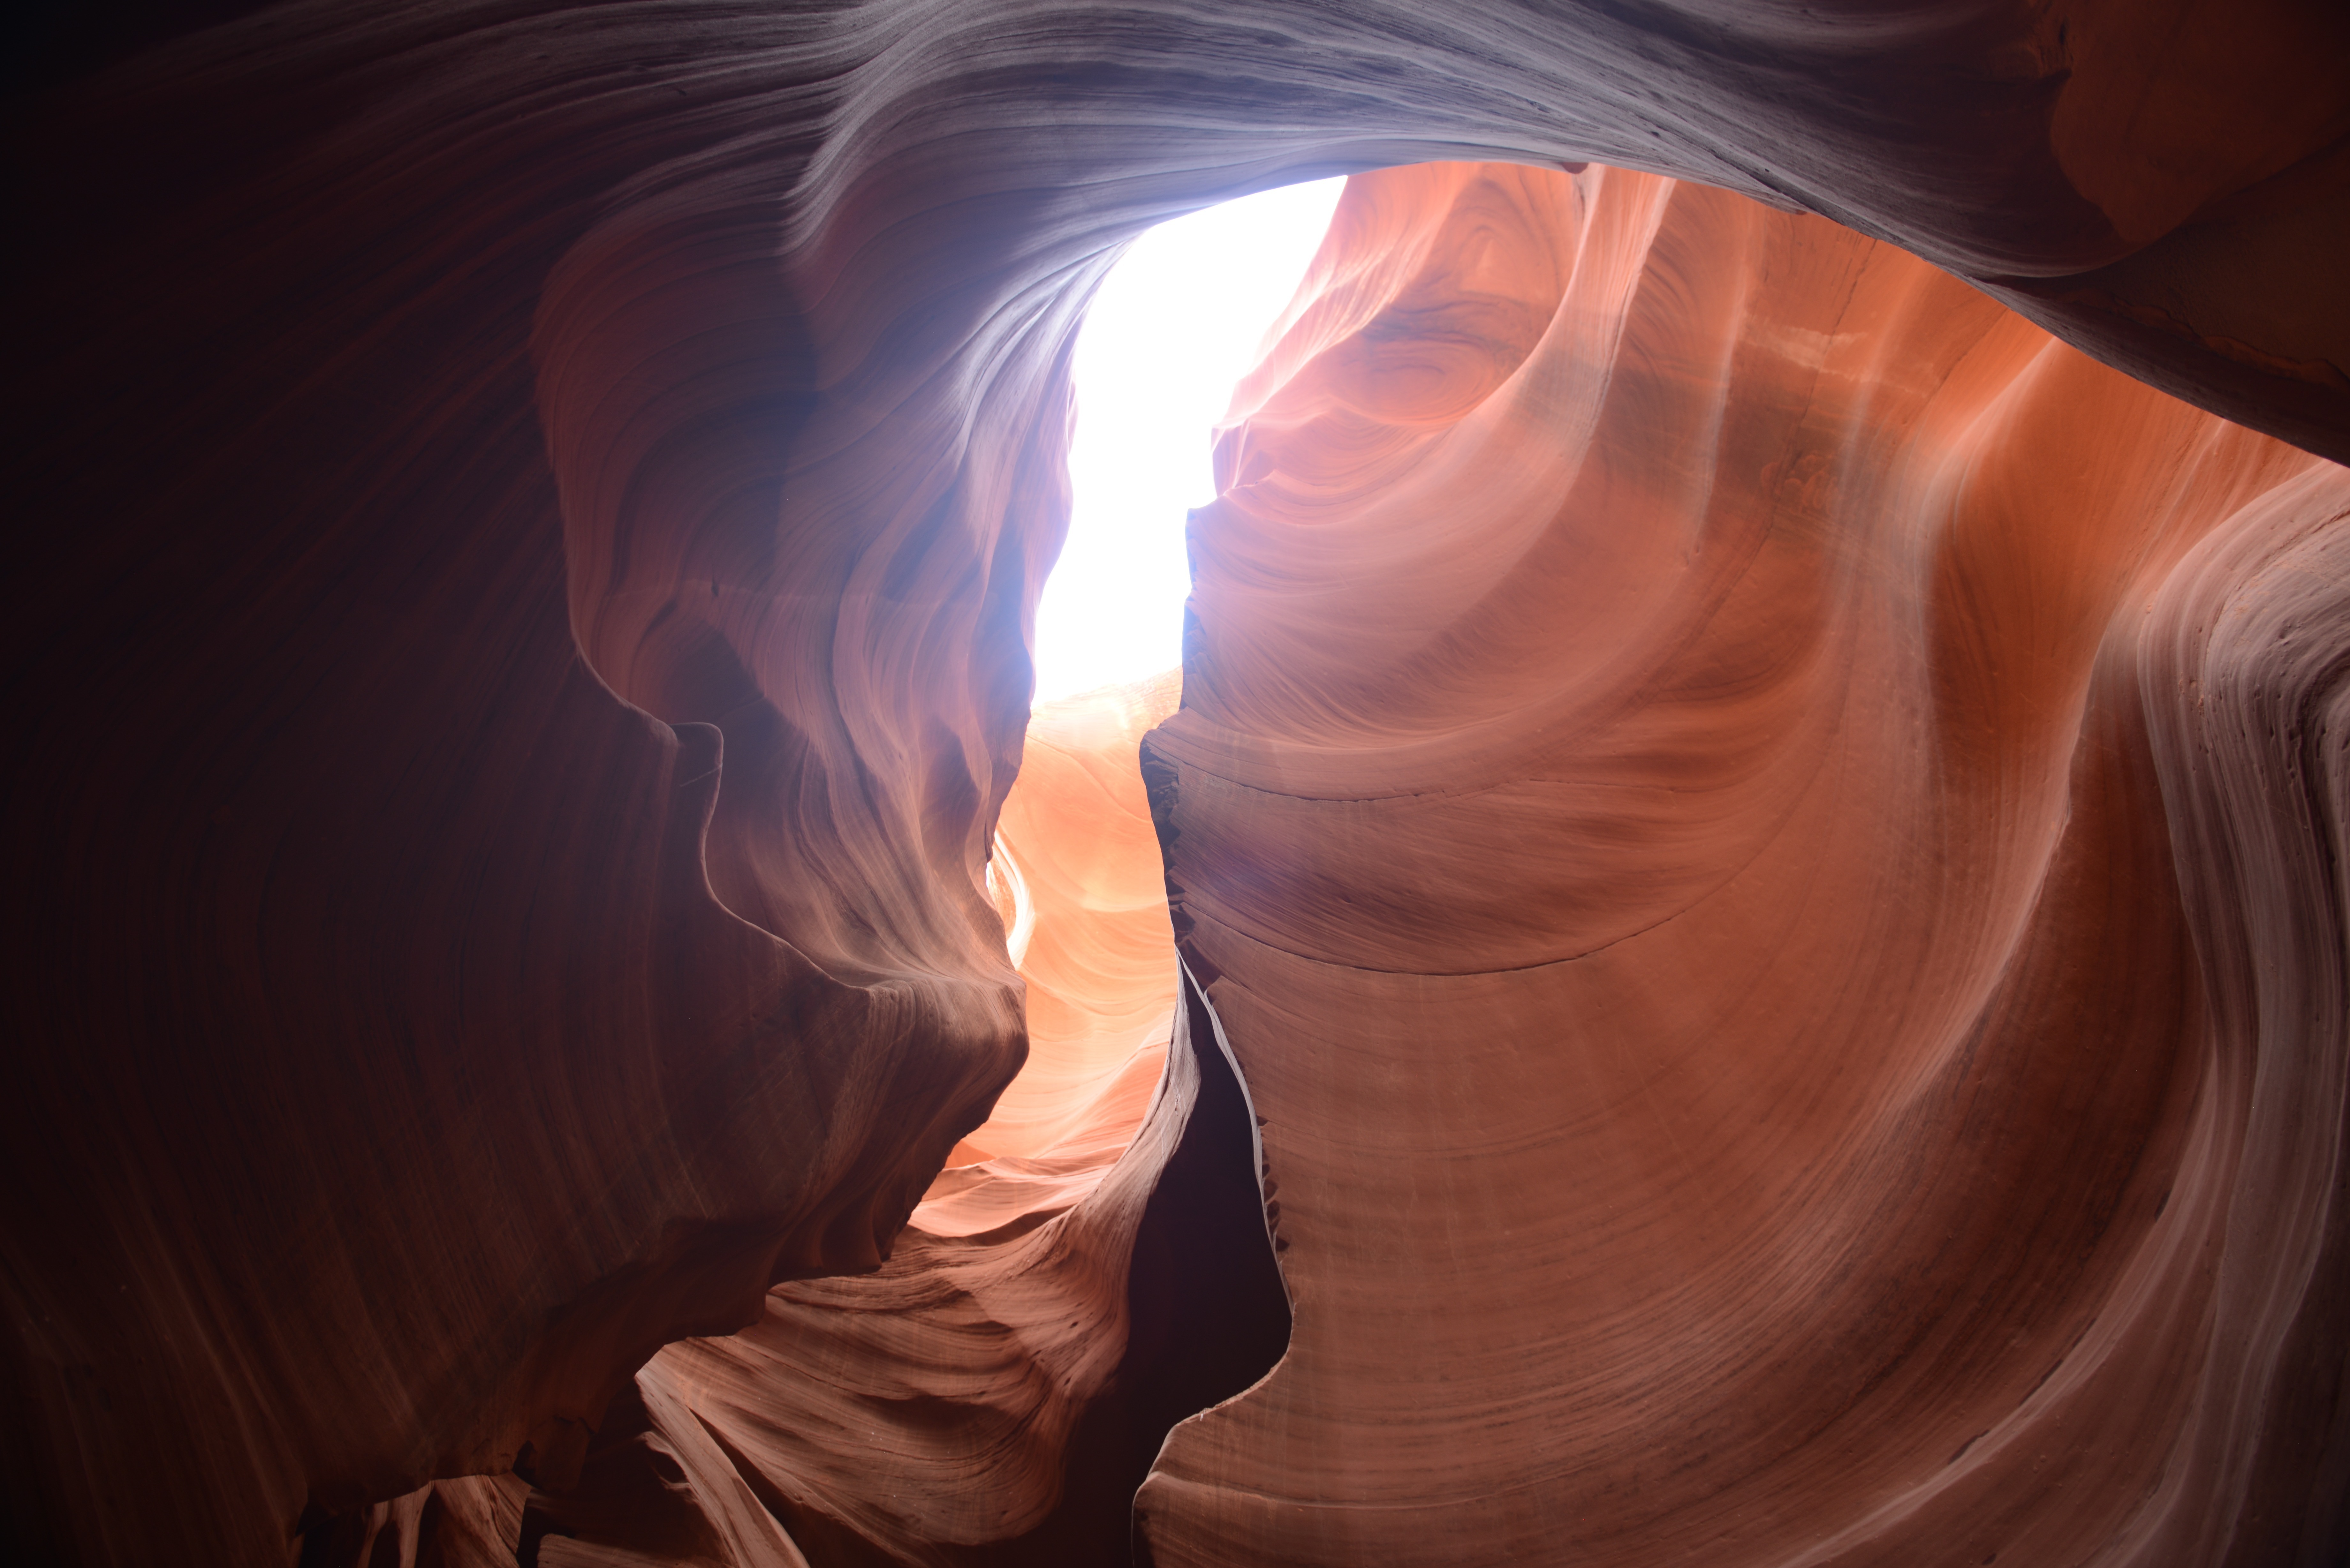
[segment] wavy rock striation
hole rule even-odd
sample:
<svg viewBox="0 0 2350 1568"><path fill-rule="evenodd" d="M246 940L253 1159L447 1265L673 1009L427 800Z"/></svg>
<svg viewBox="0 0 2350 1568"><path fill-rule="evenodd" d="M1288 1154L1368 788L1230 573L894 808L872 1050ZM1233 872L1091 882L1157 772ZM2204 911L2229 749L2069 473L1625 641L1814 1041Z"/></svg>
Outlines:
<svg viewBox="0 0 2350 1568"><path fill-rule="evenodd" d="M1218 450L1223 495L1194 518L1195 617L1181 711L1146 742L1183 950L1224 1023L1255 1101L1295 1332L1265 1382L1176 1429L1137 1503L1154 1563L1757 1563L2321 1562L2342 1524L2343 1210L2345 963L2340 836L2350 794L2343 634L2350 472L2190 409L2091 361L1918 260L1826 223L1643 173L1452 164L1357 178L1284 338L1243 390Z"/></svg>
<svg viewBox="0 0 2350 1568"><path fill-rule="evenodd" d="M1136 755L1142 733L1175 711L1179 683L1173 675L1058 701L1036 711L991 862L1030 1002L1032 1056L963 1150L989 1142L1032 1149L952 1166L940 1176L878 1274L776 1287L759 1324L738 1334L669 1346L637 1376L638 1397L599 1431L577 1486L532 1495L516 1536L539 1564L639 1561L767 1564L891 1563L973 1565L1126 1560L1131 1499L1173 1422L1253 1383L1282 1354L1288 1315L1261 1226L1253 1128L1242 1092L1195 992L1180 1012L1159 856Z"/></svg>
<svg viewBox="0 0 2350 1568"><path fill-rule="evenodd" d="M1375 181L1227 457L1232 498L1202 529L1201 643L1154 784L1185 940L1263 1092L1300 1339L1270 1384L1178 1434L1147 1494L1154 1550L1338 1550L1367 1490L1408 1469L1411 1516L1456 1529L1467 1466L1496 1542L1542 1525L1548 1478L1622 1431L1621 1501L1592 1526L1636 1555L1663 1514L1752 1552L1996 1490L2007 1552L2093 1543L2208 1563L2339 1547L2338 1361L2339 779L2334 469L2126 384L2000 312L1967 279L2110 362L2312 452L2350 456L2338 230L2350 206L2350 51L2338 9L2277 4L1783 7L1515 5L299 0L229 17L21 106L8 670L9 1096L0 1138L0 1510L25 1560L268 1562L594 1550L596 1498L636 1497L673 1558L778 1557L789 1529L901 1557L1053 1528L1054 1432L1118 1477L1173 1418L1247 1382L1271 1332L1247 1127L1160 1093L1155 1177L1103 1137L1049 1193L1003 1186L1142 1089L1087 1076L1147 1045L1160 1001L1091 1025L1036 1012L1039 1075L1005 1098L1030 1037L986 867L1027 723L1024 628L1063 524L1069 337L1117 244L1160 217L1289 179L1466 155L1647 174ZM896 1505L764 1449L741 1366L873 1340L838 1327L857 1290L917 1290L914 1251L970 1299L1048 1275L968 1321L1003 1357L941 1427L1003 1417L1002 1497ZM1138 1305L1195 1276L1249 1306L1228 1338L1159 1343ZM2074 1525L2017 1477L2061 1400L2124 1436L2060 1447ZM1534 1134L1477 1121L1539 1037L1569 1069L1507 1103ZM1521 1174L1586 1192L1506 1249ZM1013 1220L898 1245L923 1201ZM1497 1271L1460 1314L1433 1235ZM1187 999L1169 1061L1204 1063L1212 1020ZM1375 1463L1336 1431L1410 1435ZM1508 1302L1563 1303L1542 1339ZM1098 1336L1045 1330L1064 1294ZM1199 1192L1170 1176L1198 1131Z"/></svg>
<svg viewBox="0 0 2350 1568"><path fill-rule="evenodd" d="M1137 762L1139 740L1180 705L1180 671L1038 706L1028 722L1017 780L1003 804L989 871L1011 953L1024 982L1029 1054L1022 1070L951 1164L986 1182L1013 1176L1040 1156L1091 1161L1097 1170L1129 1140L1159 1072L1176 1011L1176 979L1159 851ZM959 1184L935 1184L917 1221L937 1233L983 1230L1038 1203L1016 1197L949 1218L973 1200Z"/></svg>

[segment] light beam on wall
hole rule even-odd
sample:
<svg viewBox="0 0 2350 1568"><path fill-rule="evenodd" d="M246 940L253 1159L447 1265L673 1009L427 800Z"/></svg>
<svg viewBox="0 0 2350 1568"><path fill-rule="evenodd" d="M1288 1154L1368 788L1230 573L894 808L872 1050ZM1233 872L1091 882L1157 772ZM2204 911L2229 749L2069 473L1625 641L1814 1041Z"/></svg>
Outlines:
<svg viewBox="0 0 2350 1568"><path fill-rule="evenodd" d="M1288 303L1322 238L1345 182L1333 179L1251 195L1164 223L1139 238L1113 271L1092 304L1076 351L1074 373L1078 411L1070 463L1075 504L1068 538L1042 597L1035 632L1036 701L1167 670L1180 662L1181 608L1190 586L1183 533L1187 511L1213 499L1210 430L1224 412L1234 385L1255 363L1264 333Z"/></svg>

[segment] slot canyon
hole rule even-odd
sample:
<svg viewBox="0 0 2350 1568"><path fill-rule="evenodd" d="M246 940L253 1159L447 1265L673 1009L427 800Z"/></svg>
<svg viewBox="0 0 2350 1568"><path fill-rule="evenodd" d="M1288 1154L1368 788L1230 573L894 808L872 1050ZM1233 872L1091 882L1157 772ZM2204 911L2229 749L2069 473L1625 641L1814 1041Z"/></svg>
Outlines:
<svg viewBox="0 0 2350 1568"><path fill-rule="evenodd" d="M2329 0L160 0L56 22L16 78L8 923L0 1484L9 1562L360 1568L1474 1568L1506 1563L1731 1568L2336 1568L2350 1539L2350 12ZM1032 624L1068 520L1075 335L1121 246L1158 223L1238 195L1346 174L1327 237L1212 439L1218 494L1194 514L1181 669L1032 706Z"/></svg>

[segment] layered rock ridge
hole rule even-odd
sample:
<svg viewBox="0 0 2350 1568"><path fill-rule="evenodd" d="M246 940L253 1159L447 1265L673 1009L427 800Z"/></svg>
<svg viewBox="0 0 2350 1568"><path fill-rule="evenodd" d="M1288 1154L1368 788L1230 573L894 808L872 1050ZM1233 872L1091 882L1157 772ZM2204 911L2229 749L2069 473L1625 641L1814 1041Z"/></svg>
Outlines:
<svg viewBox="0 0 2350 1568"><path fill-rule="evenodd" d="M1152 1563L2314 1563L2340 1544L2344 1082L2345 559L2350 472L2194 410L2096 364L1918 260L1825 222L1647 174L1453 163L1355 177L1284 338L1242 390L1217 451L1223 493L1192 520L1195 582L1182 709L1146 741L1183 951L1225 1026L1255 1103L1295 1333L1263 1384L1176 1428L1137 1502Z"/></svg>

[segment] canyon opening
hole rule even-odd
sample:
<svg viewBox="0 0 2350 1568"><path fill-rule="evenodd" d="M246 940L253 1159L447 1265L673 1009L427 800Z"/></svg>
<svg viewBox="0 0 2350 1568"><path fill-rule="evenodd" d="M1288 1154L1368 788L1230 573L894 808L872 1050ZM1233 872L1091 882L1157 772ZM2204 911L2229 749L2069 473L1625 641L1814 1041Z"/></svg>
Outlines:
<svg viewBox="0 0 2350 1568"><path fill-rule="evenodd" d="M1187 512L1215 498L1211 438L1243 376L1255 366L1263 337L1296 293L1326 229L1343 181L1326 180L1256 193L1158 225L1129 246L1090 302L1071 369L1077 416L1068 460L1073 494L1071 525L1036 612L1037 702L1172 671L1180 662L1180 622L1191 579L1182 531Z"/></svg>

